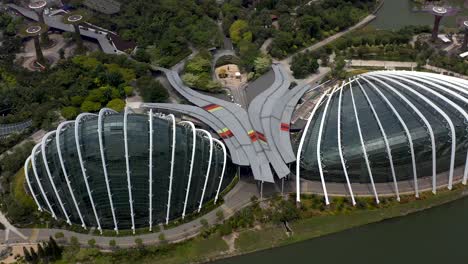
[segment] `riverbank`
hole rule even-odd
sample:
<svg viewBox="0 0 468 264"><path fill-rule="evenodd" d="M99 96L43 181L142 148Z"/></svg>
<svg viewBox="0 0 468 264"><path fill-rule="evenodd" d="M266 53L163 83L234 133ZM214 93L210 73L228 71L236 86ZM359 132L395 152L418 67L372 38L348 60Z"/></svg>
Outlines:
<svg viewBox="0 0 468 264"><path fill-rule="evenodd" d="M264 226L259 230L247 230L239 232L239 237L236 241L236 250L228 256L221 256L218 258L223 258L242 255L258 251L284 246L318 237L335 233L373 223L376 223L398 217L402 217L455 201L468 196L468 187L458 184L452 191L446 190L441 190L435 195L429 192L422 194L421 199L412 201L414 198L410 197L402 198L402 202L386 208L370 210L361 210L333 215L326 215L305 219L301 219L290 223L290 226L293 231L293 236L287 236L283 226L268 225Z"/></svg>
<svg viewBox="0 0 468 264"><path fill-rule="evenodd" d="M83 248L79 250L80 261L92 261L102 263L111 263L116 260L120 263L167 263L175 264L182 263L202 263L288 245L299 242L378 222L411 214L448 203L464 197L468 196L468 187L458 184L452 191L440 189L436 196L430 192L422 193L420 200L410 196L403 196L400 203L396 202L393 198L382 201L381 205L377 206L363 197L357 207L348 206L343 198L339 198L330 208L324 208L323 203L318 202L320 197L304 198L301 205L306 207L322 208L318 210L310 210L302 208L301 212L314 212L308 217L290 221L289 226L292 230L292 235L288 235L284 225L258 222L246 228L239 228L223 237L223 225L208 228L200 235L187 241L176 244L167 244L160 246L148 246L137 249L119 250L113 253L103 253L94 248ZM258 209L247 208L238 215L256 214ZM263 201L259 207L263 208L274 199Z"/></svg>

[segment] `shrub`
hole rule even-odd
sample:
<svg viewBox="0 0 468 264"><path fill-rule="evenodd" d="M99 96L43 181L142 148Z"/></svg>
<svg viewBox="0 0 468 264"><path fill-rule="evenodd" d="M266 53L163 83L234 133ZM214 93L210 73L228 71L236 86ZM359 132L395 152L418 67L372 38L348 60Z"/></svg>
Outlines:
<svg viewBox="0 0 468 264"><path fill-rule="evenodd" d="M117 245L116 240L113 239L109 241L109 246L113 248L115 248Z"/></svg>
<svg viewBox="0 0 468 264"><path fill-rule="evenodd" d="M92 239L88 240L88 245L91 247L95 247L96 245L96 240L95 239Z"/></svg>
<svg viewBox="0 0 468 264"><path fill-rule="evenodd" d="M120 112L124 110L126 103L121 99L117 99L119 98L109 101L109 104L108 102L107 107L112 109L118 112Z"/></svg>
<svg viewBox="0 0 468 264"><path fill-rule="evenodd" d="M64 118L68 120L72 120L76 118L80 112L78 108L71 106L67 107L62 108L61 113L61 114Z"/></svg>

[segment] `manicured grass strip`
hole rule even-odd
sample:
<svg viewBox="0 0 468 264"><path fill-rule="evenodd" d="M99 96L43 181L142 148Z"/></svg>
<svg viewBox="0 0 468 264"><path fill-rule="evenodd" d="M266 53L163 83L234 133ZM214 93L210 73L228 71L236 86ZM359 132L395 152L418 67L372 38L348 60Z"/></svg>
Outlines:
<svg viewBox="0 0 468 264"><path fill-rule="evenodd" d="M26 185L25 180L25 174L23 169L20 169L15 175L13 181L13 193L15 200L23 206L23 207L28 208L35 209L36 207L34 200L27 193L26 195L25 188Z"/></svg>

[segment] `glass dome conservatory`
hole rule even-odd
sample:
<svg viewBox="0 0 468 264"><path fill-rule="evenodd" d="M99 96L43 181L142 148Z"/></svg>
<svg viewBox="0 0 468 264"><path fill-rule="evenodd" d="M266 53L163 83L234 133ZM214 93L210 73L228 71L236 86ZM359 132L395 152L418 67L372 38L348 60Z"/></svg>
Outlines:
<svg viewBox="0 0 468 264"><path fill-rule="evenodd" d="M199 211L203 205L212 200L217 201L221 193L234 178L226 154L226 150L222 142L214 138L206 130L196 129L191 122L183 121L177 124L173 115L156 115L151 111L147 114L134 114L127 108L124 113L117 113L109 109L102 109L99 114L80 114L76 120L62 123L56 130L45 135L41 143L35 146L25 165L26 179L31 193L40 210L49 211L54 218L81 225L86 228L93 226L99 229L113 229L117 231L122 229L151 228L155 225Z"/></svg>
<svg viewBox="0 0 468 264"><path fill-rule="evenodd" d="M327 190L340 183L353 198L353 188L359 184L367 185L369 190L378 199L378 187L385 186L399 197L399 188L410 186L416 197L422 189L431 189L435 193L437 188L445 186L451 189L453 184L460 181L466 182L468 174L468 81L436 74L417 72L395 71L380 71L360 75L339 86L329 90L316 98L315 107L309 119L299 144L300 178L321 182L327 204L328 198Z"/></svg>

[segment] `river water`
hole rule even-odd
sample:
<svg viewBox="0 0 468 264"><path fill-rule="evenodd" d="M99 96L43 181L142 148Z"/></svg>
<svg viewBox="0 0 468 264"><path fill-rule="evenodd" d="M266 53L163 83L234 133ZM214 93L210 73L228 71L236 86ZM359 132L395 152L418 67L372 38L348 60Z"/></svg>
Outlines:
<svg viewBox="0 0 468 264"><path fill-rule="evenodd" d="M381 264L410 263L417 264L464 263L468 262L466 238L468 237L468 197L448 204L410 215L360 227L334 234L282 247L218 261L212 264L267 264L336 263L359 264L377 263Z"/></svg>
<svg viewBox="0 0 468 264"><path fill-rule="evenodd" d="M424 12L414 12L413 10L414 6L411 0L385 0L384 4L377 14L377 17L370 25L380 29L397 29L407 25L432 25L434 20L432 15ZM455 16L447 17L442 20L442 25L444 26L453 28L457 26L457 17L468 17L468 10L464 6L464 0L446 0L451 5L460 8L460 12Z"/></svg>

